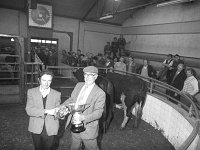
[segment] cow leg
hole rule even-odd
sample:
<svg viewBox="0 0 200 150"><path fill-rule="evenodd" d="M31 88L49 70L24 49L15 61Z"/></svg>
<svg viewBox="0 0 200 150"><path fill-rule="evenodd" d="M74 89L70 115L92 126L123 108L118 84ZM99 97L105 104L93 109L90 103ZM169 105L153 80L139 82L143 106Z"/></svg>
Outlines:
<svg viewBox="0 0 200 150"><path fill-rule="evenodd" d="M127 123L129 119L129 117L127 117L127 107L125 105L123 110L124 112L124 118L122 123L120 129L124 129L125 128Z"/></svg>
<svg viewBox="0 0 200 150"><path fill-rule="evenodd" d="M138 117L136 116L134 124L134 128L138 128Z"/></svg>
<svg viewBox="0 0 200 150"><path fill-rule="evenodd" d="M126 95L125 97L124 93L122 93L120 99L121 100L124 113L124 118L122 123L120 129L124 129L125 128L127 123L129 119L129 117L127 117L127 108L125 104L125 100L124 102Z"/></svg>
<svg viewBox="0 0 200 150"><path fill-rule="evenodd" d="M127 123L129 119L129 117L125 116L121 125L120 129L124 129L125 128Z"/></svg>
<svg viewBox="0 0 200 150"><path fill-rule="evenodd" d="M135 117L134 128L138 128L138 122L140 118L140 112L141 114L140 110L141 112L141 101L140 104L137 102L136 101L135 107L136 108L132 110L132 114L135 114Z"/></svg>

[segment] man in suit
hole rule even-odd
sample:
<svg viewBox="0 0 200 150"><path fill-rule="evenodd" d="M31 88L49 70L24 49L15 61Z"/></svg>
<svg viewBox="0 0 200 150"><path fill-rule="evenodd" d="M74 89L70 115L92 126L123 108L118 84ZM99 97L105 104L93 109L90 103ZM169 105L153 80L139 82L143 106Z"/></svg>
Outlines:
<svg viewBox="0 0 200 150"><path fill-rule="evenodd" d="M77 83L77 84L72 92L71 97L65 101L62 105L64 106L68 106L69 104L74 103L79 104L77 105L85 104L85 108L86 108L81 115L77 118L75 118L79 116L73 116L72 120L75 119L73 120L79 119L77 120L83 121L86 129L85 131L79 133L75 133L71 132L72 138L71 150L76 150L80 149L81 145L82 141L83 142L86 149L89 150L99 150L99 148L97 144L97 139L99 128L99 119L101 118L104 108L106 96L104 91L95 84L95 80L97 79L98 75L98 70L96 67L92 66L88 66L83 69L84 75L84 81L86 82L81 82ZM69 115L66 126L70 123L72 115ZM82 96L83 91L84 89L84 96Z"/></svg>
<svg viewBox="0 0 200 150"><path fill-rule="evenodd" d="M183 62L180 62L175 70L173 70L169 79L170 79L169 81L169 85L173 86L174 87L179 90L182 90L184 83L185 79L186 81L187 76L185 72L184 66ZM180 95L179 95L176 93L171 91L167 91L167 95L168 94L174 98L178 100L180 100Z"/></svg>
<svg viewBox="0 0 200 150"><path fill-rule="evenodd" d="M52 150L55 136L58 133L59 123L58 119L55 119L54 116L60 105L61 97L61 93L56 91L50 88L51 81L52 83L53 74L51 71L45 70L40 73L39 82L40 82L40 86L33 88L28 90L27 94L27 98L26 111L29 117L29 122L28 131L32 132L32 137L35 150Z"/></svg>

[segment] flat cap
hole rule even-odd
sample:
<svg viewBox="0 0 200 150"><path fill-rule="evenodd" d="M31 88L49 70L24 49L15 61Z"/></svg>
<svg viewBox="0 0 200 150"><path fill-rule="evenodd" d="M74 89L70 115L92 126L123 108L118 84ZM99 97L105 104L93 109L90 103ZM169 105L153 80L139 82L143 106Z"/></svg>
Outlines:
<svg viewBox="0 0 200 150"><path fill-rule="evenodd" d="M98 69L96 67L92 66L88 66L84 68L83 71L83 72L87 72L94 73L98 74Z"/></svg>

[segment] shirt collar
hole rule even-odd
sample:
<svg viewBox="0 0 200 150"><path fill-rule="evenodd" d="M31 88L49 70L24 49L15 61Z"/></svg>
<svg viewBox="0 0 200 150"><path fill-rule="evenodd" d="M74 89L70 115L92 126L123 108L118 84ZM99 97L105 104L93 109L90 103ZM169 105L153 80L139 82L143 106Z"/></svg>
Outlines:
<svg viewBox="0 0 200 150"><path fill-rule="evenodd" d="M43 94L48 95L50 92L50 87L47 89L42 89L41 84L39 89L42 94L43 96Z"/></svg>
<svg viewBox="0 0 200 150"><path fill-rule="evenodd" d="M88 87L92 87L96 84L94 83L90 85L88 85L84 84L84 86Z"/></svg>

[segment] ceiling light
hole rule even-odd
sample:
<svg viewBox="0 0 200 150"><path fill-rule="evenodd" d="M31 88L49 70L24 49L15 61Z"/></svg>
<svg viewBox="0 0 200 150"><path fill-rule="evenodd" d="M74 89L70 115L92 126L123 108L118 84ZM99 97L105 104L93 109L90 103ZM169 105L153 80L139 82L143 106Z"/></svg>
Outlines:
<svg viewBox="0 0 200 150"><path fill-rule="evenodd" d="M196 0L171 0L173 1L168 1L161 3L157 4L157 7L161 7L165 6L170 5L181 3L192 2Z"/></svg>
<svg viewBox="0 0 200 150"><path fill-rule="evenodd" d="M113 18L113 15L109 14L111 15L106 15L99 18L99 20L103 20Z"/></svg>

